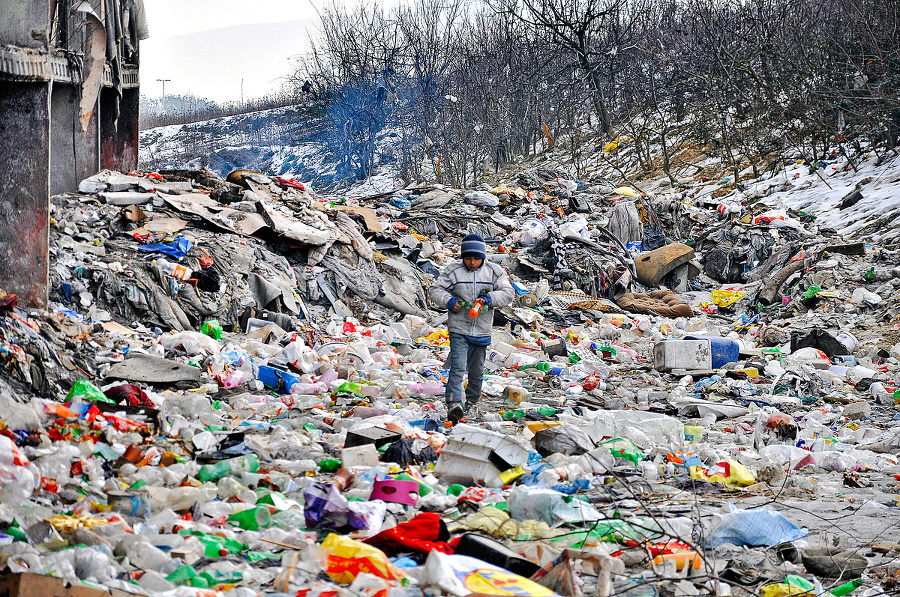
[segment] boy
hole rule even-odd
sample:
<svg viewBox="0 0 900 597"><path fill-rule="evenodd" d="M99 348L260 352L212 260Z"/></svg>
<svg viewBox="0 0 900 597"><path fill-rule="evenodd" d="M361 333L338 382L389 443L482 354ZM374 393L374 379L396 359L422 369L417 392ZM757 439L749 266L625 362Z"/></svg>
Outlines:
<svg viewBox="0 0 900 597"><path fill-rule="evenodd" d="M492 307L502 307L511 304L515 293L506 273L499 265L486 261L486 245L482 237L476 234L469 234L463 238L460 248L462 260L449 265L430 288L429 295L435 303L448 309L448 327L450 338L450 371L445 390L445 395L448 407L448 420L455 425L467 412L474 414L481 395L486 348L490 344L493 321ZM484 306L476 318L470 317L470 309L477 299L484 300ZM468 375L464 412L462 384L465 371Z"/></svg>

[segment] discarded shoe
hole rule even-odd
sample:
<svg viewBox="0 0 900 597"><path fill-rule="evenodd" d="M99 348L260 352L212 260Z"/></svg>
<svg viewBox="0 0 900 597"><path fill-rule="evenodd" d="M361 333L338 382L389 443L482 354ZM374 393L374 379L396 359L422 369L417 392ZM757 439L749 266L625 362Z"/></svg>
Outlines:
<svg viewBox="0 0 900 597"><path fill-rule="evenodd" d="M464 412L463 408L459 403L455 403L450 408L448 412L448 421L453 424L458 423L460 419L464 417Z"/></svg>

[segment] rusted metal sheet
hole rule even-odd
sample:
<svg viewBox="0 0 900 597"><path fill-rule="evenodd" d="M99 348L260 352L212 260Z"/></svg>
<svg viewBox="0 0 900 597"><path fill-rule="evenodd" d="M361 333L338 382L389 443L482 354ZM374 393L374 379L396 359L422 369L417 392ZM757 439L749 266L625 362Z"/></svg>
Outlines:
<svg viewBox="0 0 900 597"><path fill-rule="evenodd" d="M50 159L49 86L44 83L14 83L0 80L0 159L0 276L0 289L18 294L20 306L46 306L49 262L49 173Z"/></svg>

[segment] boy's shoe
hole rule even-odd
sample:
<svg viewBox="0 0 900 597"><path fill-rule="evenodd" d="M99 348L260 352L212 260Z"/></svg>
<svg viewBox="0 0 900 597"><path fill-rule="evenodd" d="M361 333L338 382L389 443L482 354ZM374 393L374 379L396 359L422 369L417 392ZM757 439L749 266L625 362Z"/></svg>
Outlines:
<svg viewBox="0 0 900 597"><path fill-rule="evenodd" d="M467 402L464 408L464 413L466 418L470 420L475 420L479 416L479 412L478 401L471 402Z"/></svg>
<svg viewBox="0 0 900 597"><path fill-rule="evenodd" d="M465 413L461 404L459 403L454 403L450 406L447 417L448 421L452 424L457 424L459 420L463 418Z"/></svg>

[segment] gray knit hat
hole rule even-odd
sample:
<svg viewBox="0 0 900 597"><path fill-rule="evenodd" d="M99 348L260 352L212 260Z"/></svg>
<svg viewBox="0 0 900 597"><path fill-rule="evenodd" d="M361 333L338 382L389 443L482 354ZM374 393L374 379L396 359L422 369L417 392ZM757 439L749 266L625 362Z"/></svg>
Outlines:
<svg viewBox="0 0 900 597"><path fill-rule="evenodd" d="M460 247L461 257L474 257L484 259L486 259L486 245L484 240L479 234L469 234L463 238Z"/></svg>

